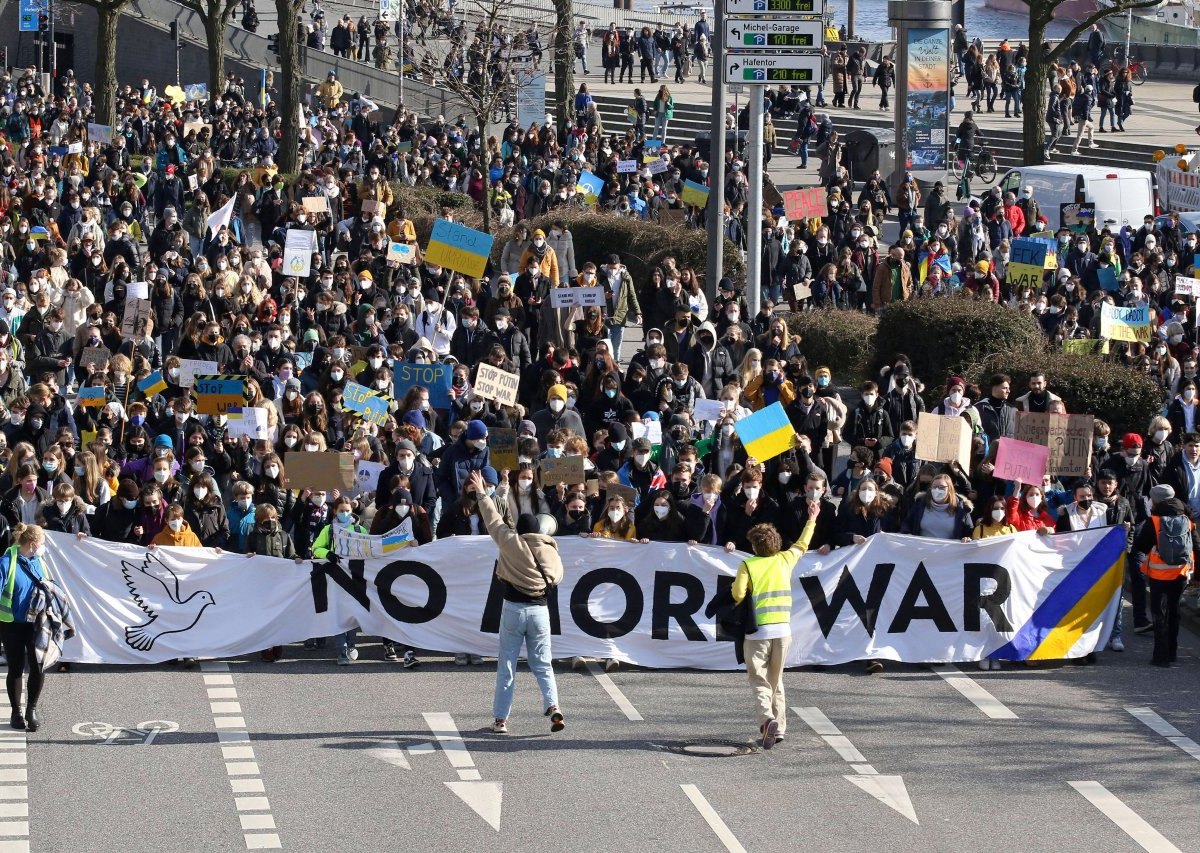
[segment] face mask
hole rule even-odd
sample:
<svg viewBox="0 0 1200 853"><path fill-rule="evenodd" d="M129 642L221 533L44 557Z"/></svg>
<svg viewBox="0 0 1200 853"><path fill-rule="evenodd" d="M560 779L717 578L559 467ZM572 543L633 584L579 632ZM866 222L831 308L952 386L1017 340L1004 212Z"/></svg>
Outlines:
<svg viewBox="0 0 1200 853"><path fill-rule="evenodd" d="M639 466L644 467L650 462L650 454L644 453L639 453L634 455L635 463Z"/></svg>
<svg viewBox="0 0 1200 853"><path fill-rule="evenodd" d="M562 458L562 449L554 447L548 447L545 455L549 458Z"/></svg>
<svg viewBox="0 0 1200 853"><path fill-rule="evenodd" d="M915 436L913 435L904 434L900 436L901 445L906 449L911 448L915 442Z"/></svg>
<svg viewBox="0 0 1200 853"><path fill-rule="evenodd" d="M872 488L865 488L859 490L858 494L860 502L864 504L870 504L875 500L877 492Z"/></svg>
<svg viewBox="0 0 1200 853"><path fill-rule="evenodd" d="M86 473L86 468L82 466L75 466L75 474L78 476L84 476Z"/></svg>
<svg viewBox="0 0 1200 853"><path fill-rule="evenodd" d="M468 442L471 447L478 450L484 450L487 446L487 442L485 438L481 440L472 440Z"/></svg>
<svg viewBox="0 0 1200 853"><path fill-rule="evenodd" d="M609 388L604 390L605 396L610 399L614 399L618 393L616 389Z"/></svg>
<svg viewBox="0 0 1200 853"><path fill-rule="evenodd" d="M136 508L137 504L137 499L131 499L129 500L122 500L123 507L127 510L132 510Z"/></svg>
<svg viewBox="0 0 1200 853"><path fill-rule="evenodd" d="M549 402L548 406L552 412L559 413L563 411L566 405L564 401L556 399Z"/></svg>
<svg viewBox="0 0 1200 853"><path fill-rule="evenodd" d="M319 449L319 445L313 444L306 444L303 449L308 452L317 452Z"/></svg>
<svg viewBox="0 0 1200 853"><path fill-rule="evenodd" d="M21 425L24 420L24 413L14 412L10 414L9 419L12 424L17 425Z"/></svg>
<svg viewBox="0 0 1200 853"><path fill-rule="evenodd" d="M169 470L165 469L156 469L153 473L154 480L160 484L165 483L169 476Z"/></svg>
<svg viewBox="0 0 1200 853"><path fill-rule="evenodd" d="M619 452L623 450L626 445L626 441L622 440L623 441L614 441L610 443L611 448Z"/></svg>
<svg viewBox="0 0 1200 853"><path fill-rule="evenodd" d="M991 511L991 516L994 522L999 523L1005 520L1006 513L1003 508L998 508Z"/></svg>
<svg viewBox="0 0 1200 853"><path fill-rule="evenodd" d="M176 519L168 521L168 525L170 529L174 532L178 532L181 530L183 523L183 519Z"/></svg>
<svg viewBox="0 0 1200 853"><path fill-rule="evenodd" d="M344 511L340 511L335 515L339 523L345 524L349 523L351 519L351 512L343 510Z"/></svg>
<svg viewBox="0 0 1200 853"><path fill-rule="evenodd" d="M654 508L654 513L658 519L665 519L671 509L667 506L657 505Z"/></svg>
<svg viewBox="0 0 1200 853"><path fill-rule="evenodd" d="M205 487L198 487L193 490L194 497L198 500L203 500L209 495L209 490Z"/></svg>
<svg viewBox="0 0 1200 853"><path fill-rule="evenodd" d="M341 381L344 375L344 372L340 370L336 370L330 372L330 378L335 382Z"/></svg>
<svg viewBox="0 0 1200 853"><path fill-rule="evenodd" d="M60 513L65 515L72 506L74 501L56 501L55 504L58 509Z"/></svg>
<svg viewBox="0 0 1200 853"><path fill-rule="evenodd" d="M1183 391L1182 395L1185 401L1191 402L1195 398L1196 392L1194 388L1188 388Z"/></svg>
<svg viewBox="0 0 1200 853"><path fill-rule="evenodd" d="M873 406L876 401L877 397L875 394L866 394L861 397L863 402L868 408Z"/></svg>
<svg viewBox="0 0 1200 853"><path fill-rule="evenodd" d="M1166 438L1168 434L1168 430L1156 430L1153 435L1154 441L1157 443L1162 443Z"/></svg>
<svg viewBox="0 0 1200 853"><path fill-rule="evenodd" d="M756 501L760 493L760 487L748 487L743 489L743 491L748 501Z"/></svg>
<svg viewBox="0 0 1200 853"><path fill-rule="evenodd" d="M279 467L275 465L269 465L264 468L264 472L266 476L273 479L278 476L279 472Z"/></svg>
<svg viewBox="0 0 1200 853"><path fill-rule="evenodd" d="M945 502L949 491L943 487L934 487L929 491L934 502L939 503Z"/></svg>
<svg viewBox="0 0 1200 853"><path fill-rule="evenodd" d="M623 510L615 509L609 511L607 514L612 523L617 524L623 519L625 514Z"/></svg>
<svg viewBox="0 0 1200 853"><path fill-rule="evenodd" d="M521 478L523 479L518 480L518 484L519 490L523 492L527 492L531 490L533 483L532 479Z"/></svg>
<svg viewBox="0 0 1200 853"><path fill-rule="evenodd" d="M47 472L52 473L58 470L58 462L54 460L47 460L43 462L43 469Z"/></svg>
<svg viewBox="0 0 1200 853"><path fill-rule="evenodd" d="M1035 509L1041 505L1042 501L1042 496L1038 494L1029 494L1026 498L1026 502L1030 507Z"/></svg>

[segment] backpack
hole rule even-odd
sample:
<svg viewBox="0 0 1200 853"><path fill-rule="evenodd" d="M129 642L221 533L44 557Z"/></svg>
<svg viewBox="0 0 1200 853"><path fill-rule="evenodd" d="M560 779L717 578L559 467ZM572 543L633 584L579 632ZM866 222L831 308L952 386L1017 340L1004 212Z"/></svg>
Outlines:
<svg viewBox="0 0 1200 853"><path fill-rule="evenodd" d="M1192 99L1194 103L1200 104L1200 84L1193 88Z"/></svg>
<svg viewBox="0 0 1200 853"><path fill-rule="evenodd" d="M1160 517L1156 550L1163 563L1172 566L1182 566L1187 564L1191 558L1193 545L1189 519L1186 515Z"/></svg>

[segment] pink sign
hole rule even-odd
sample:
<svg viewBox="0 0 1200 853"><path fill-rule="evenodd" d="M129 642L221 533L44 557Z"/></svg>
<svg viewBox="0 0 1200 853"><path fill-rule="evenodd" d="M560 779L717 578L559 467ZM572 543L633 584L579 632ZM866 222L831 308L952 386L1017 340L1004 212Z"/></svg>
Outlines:
<svg viewBox="0 0 1200 853"><path fill-rule="evenodd" d="M995 465L994 477L1005 480L1019 480L1024 483L1041 484L1046 473L1049 456L1049 447L1009 438L999 438Z"/></svg>

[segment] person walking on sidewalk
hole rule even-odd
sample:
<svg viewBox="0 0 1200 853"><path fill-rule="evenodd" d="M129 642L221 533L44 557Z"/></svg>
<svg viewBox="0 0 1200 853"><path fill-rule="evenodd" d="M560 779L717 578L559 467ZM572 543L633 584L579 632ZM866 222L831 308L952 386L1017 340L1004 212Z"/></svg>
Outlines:
<svg viewBox="0 0 1200 853"><path fill-rule="evenodd" d="M544 715L550 718L552 733L565 729L565 719L559 707L556 682L552 666L551 631L547 596L562 580L564 572L556 541L541 524L548 519L523 512L518 518L515 529L504 521L492 498L488 495L480 472L474 471L468 480L467 488L479 494L478 507L485 527L499 549L496 574L503 587L503 601L499 633L499 651L493 705L493 733L508 733L507 721L512 707L516 667L522 644L526 647L527 660L542 693Z"/></svg>
<svg viewBox="0 0 1200 853"><path fill-rule="evenodd" d="M1077 132L1072 154L1078 156L1081 143L1086 133L1088 147L1098 147L1093 137L1093 129L1090 117L1092 91L1090 85L1079 89L1072 100L1071 107L1072 120L1077 124Z"/></svg>
<svg viewBox="0 0 1200 853"><path fill-rule="evenodd" d="M770 749L784 738L786 727L786 702L782 677L791 635L792 573L798 561L807 551L821 507L818 501L807 501L808 519L800 536L787 550L782 550L782 540L774 524L756 524L746 533L755 555L743 561L739 566L732 590L733 601L739 604L750 595L758 630L745 638L743 646L747 672L756 702L762 748Z"/></svg>
<svg viewBox="0 0 1200 853"><path fill-rule="evenodd" d="M1149 580L1151 613L1153 620L1154 642L1151 664L1165 668L1176 662L1178 633L1180 626L1180 600L1184 587L1195 566L1194 555L1195 523L1187 516L1187 509L1170 485L1160 484L1150 488L1151 516L1139 532L1132 552L1147 555L1142 570Z"/></svg>
<svg viewBox="0 0 1200 853"><path fill-rule="evenodd" d="M45 549L45 534L40 526L19 524L13 530L15 544L0 558L0 639L7 662L6 688L11 709L10 725L15 729L36 732L40 723L36 708L42 691L44 675L38 661L35 645L35 625L27 619L30 603L39 584L47 575L41 559ZM25 710L22 714L22 682L28 667Z"/></svg>
<svg viewBox="0 0 1200 853"><path fill-rule="evenodd" d="M873 77L873 82L881 91L879 110L884 111L889 109L888 95L890 90L895 85L895 66L890 58L885 56L877 68ZM857 105L857 96L855 101Z"/></svg>
<svg viewBox="0 0 1200 853"><path fill-rule="evenodd" d="M660 88L652 104L655 116L653 137L665 143L669 121L674 117L674 101L665 83Z"/></svg>

